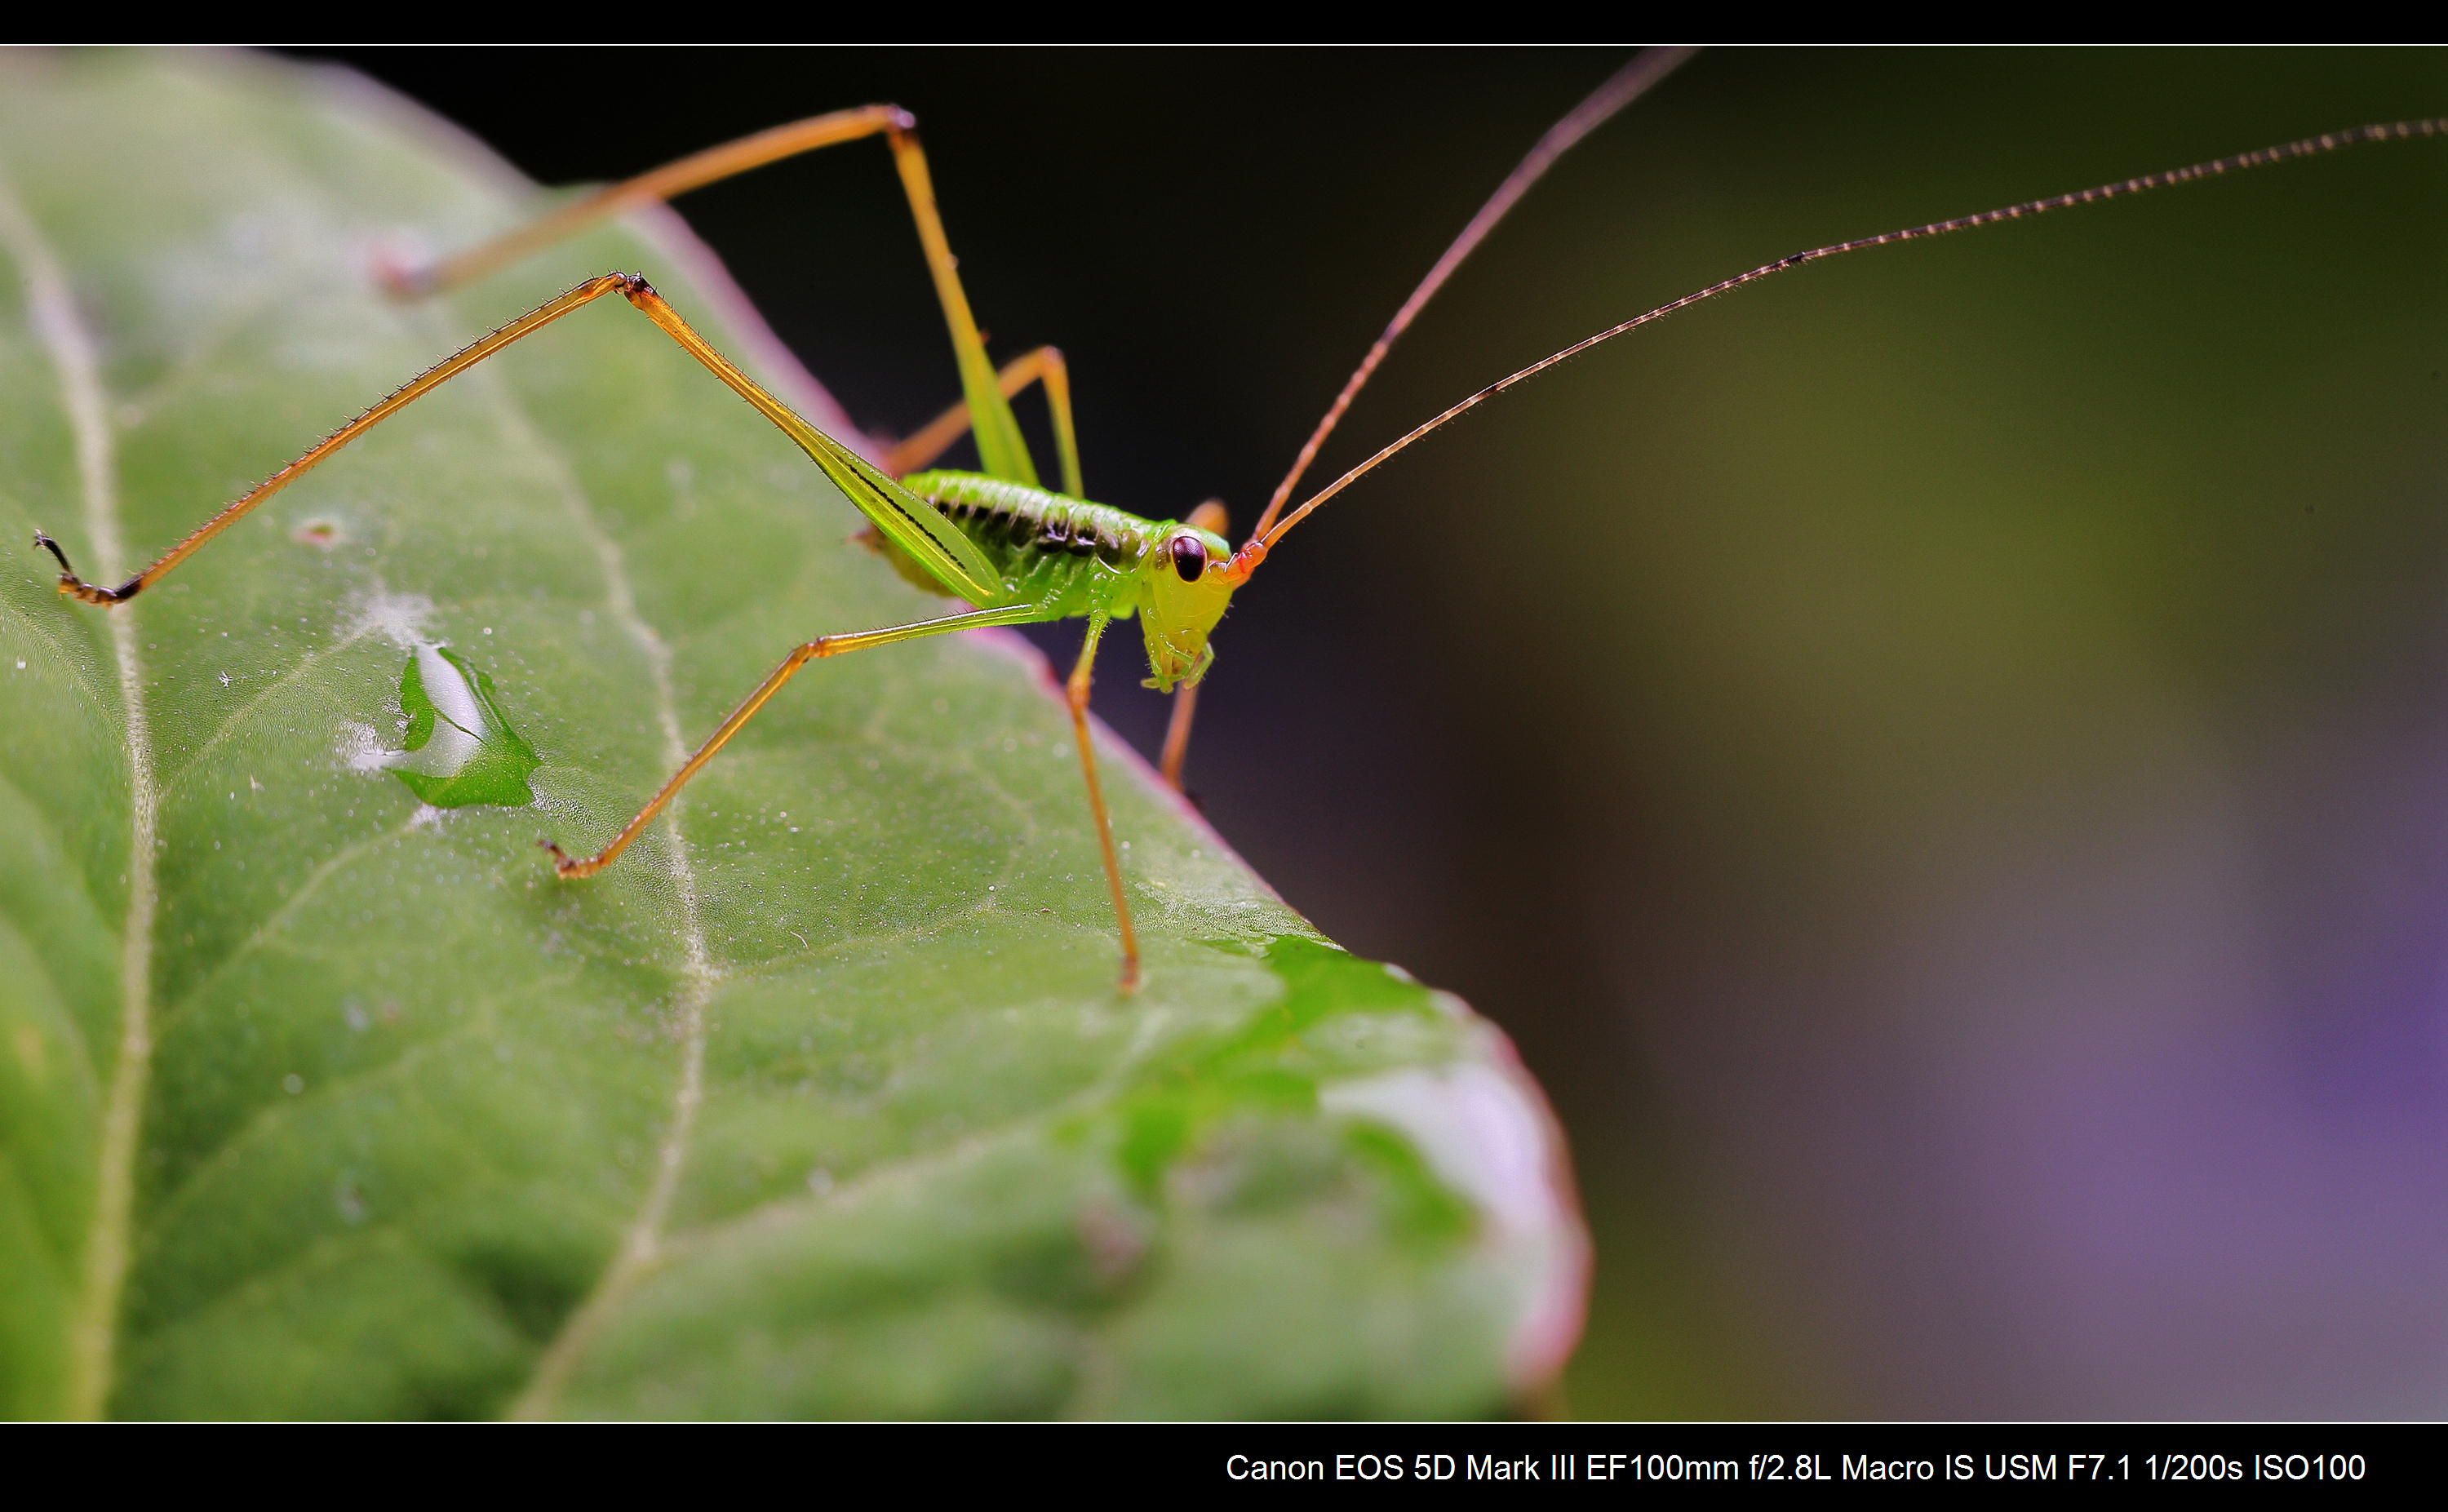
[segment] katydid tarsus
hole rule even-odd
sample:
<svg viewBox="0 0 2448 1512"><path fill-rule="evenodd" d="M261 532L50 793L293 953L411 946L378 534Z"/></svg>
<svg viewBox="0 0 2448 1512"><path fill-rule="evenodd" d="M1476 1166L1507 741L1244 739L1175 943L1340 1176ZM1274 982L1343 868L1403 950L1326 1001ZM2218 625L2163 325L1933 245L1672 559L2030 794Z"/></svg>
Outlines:
<svg viewBox="0 0 2448 1512"><path fill-rule="evenodd" d="M963 399L875 463L807 422L718 354L642 278L615 272L588 280L438 363L217 513L142 573L114 588L83 583L56 543L37 537L60 560L60 591L98 606L123 603L152 585L223 529L368 430L482 360L602 297L618 294L798 444L870 521L869 541L913 583L966 603L966 611L872 630L820 636L795 646L616 835L593 855L573 858L546 840L560 876L582 878L615 861L706 762L809 660L953 631L1073 618L1089 622L1065 692L1119 938L1122 987L1135 986L1139 966L1122 870L1100 784L1086 717L1093 662L1103 633L1116 619L1140 618L1152 686L1175 698L1161 768L1178 788L1197 689L1214 657L1208 639L1237 590L1290 528L1359 477L1487 399L1597 344L1769 275L1845 252L1935 236L2372 141L2442 134L2448 123L2433 119L2362 127L1990 211L1822 246L1749 270L1621 322L1481 389L1378 450L1294 507L1291 499L1320 448L1398 337L1459 265L1557 157L1683 61L1683 51L1666 48L1637 57L1544 136L1421 281L1335 398L1238 549L1224 540L1225 512L1213 501L1180 521L1148 519L1086 501L1061 354L1042 347L997 369L961 286L910 116L894 105L873 105L810 119L717 147L599 192L510 234L428 266L381 273L404 298L461 286L608 216L813 149L882 136L891 150L950 334ZM1042 385L1053 420L1061 488L1044 488L1009 402L1031 384ZM979 471L925 470L964 434L974 434Z"/></svg>

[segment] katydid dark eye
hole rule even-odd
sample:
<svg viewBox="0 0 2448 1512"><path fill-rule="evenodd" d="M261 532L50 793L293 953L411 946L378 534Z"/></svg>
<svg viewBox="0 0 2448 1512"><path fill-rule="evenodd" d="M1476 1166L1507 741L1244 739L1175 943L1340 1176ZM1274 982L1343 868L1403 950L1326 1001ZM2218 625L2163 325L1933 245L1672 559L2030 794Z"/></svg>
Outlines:
<svg viewBox="0 0 2448 1512"><path fill-rule="evenodd" d="M1170 546L1176 572L1185 583L1195 583L1204 571L1207 564L1207 551L1202 542L1195 536L1182 535L1175 538Z"/></svg>

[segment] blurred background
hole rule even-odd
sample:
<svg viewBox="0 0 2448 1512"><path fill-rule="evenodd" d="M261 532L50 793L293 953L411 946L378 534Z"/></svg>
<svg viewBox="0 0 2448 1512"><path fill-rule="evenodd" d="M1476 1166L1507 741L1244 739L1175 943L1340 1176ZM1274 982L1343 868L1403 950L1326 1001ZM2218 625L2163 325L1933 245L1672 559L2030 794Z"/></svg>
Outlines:
<svg viewBox="0 0 2448 1512"><path fill-rule="evenodd" d="M2448 142L2389 144L1803 270L1601 349L1407 453L1290 536L1220 631L1190 780L1222 834L1333 938L1461 993L1511 1032L1570 1128L1598 1253L1597 1294L1565 1397L1577 1416L2435 1416L2448 1407ZM999 357L1053 341L1071 358L1089 493L1157 518L1220 494L1246 526L1367 341L1510 165L1625 55L1602 51L427 51L332 53L458 122L545 183L610 180L782 120L880 99L917 112L964 278ZM1653 304L1788 252L2368 122L2448 112L2448 57L2435 52L1827 51L1707 54L1576 149L1413 328L1319 466L1320 480L1480 384ZM865 143L767 169L679 202L778 330L865 427L906 433L957 392L947 346L885 149ZM1165 711L1116 652L1097 705L1151 753Z"/></svg>

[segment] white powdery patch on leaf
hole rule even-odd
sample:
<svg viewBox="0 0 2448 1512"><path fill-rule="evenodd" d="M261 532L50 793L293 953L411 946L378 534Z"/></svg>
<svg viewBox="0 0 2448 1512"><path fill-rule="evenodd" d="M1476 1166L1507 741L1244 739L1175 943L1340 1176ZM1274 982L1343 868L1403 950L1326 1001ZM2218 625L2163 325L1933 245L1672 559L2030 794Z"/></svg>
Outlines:
<svg viewBox="0 0 2448 1512"><path fill-rule="evenodd" d="M405 652L428 642L423 629L435 611L431 599L422 594L395 594L380 587L361 598L353 600L335 632L336 641L345 643L376 635Z"/></svg>
<svg viewBox="0 0 2448 1512"><path fill-rule="evenodd" d="M339 727L335 743L335 755L342 767L352 772L364 773L380 772L392 764L392 758L400 754L391 749L379 731L370 724L353 720L343 722Z"/></svg>

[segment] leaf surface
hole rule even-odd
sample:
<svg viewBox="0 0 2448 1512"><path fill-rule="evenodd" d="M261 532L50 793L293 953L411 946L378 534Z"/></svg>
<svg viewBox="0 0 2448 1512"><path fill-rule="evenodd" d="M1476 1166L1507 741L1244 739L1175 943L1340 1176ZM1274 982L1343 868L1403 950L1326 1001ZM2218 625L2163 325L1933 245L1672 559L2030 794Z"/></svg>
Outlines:
<svg viewBox="0 0 2448 1512"><path fill-rule="evenodd" d="M239 60L112 55L0 61L0 1408L18 1415L1447 1415L1501 1410L1551 1377L1577 1330L1586 1253L1552 1122L1500 1035L1451 999L1326 945L1116 743L1101 747L1149 966L1142 992L1117 995L1112 926L1064 717L1033 653L985 633L819 663L768 708L620 863L584 884L557 882L535 845L599 846L788 647L813 635L902 622L940 606L845 541L858 516L794 447L624 306L604 300L426 398L271 502L126 609L73 605L25 543L44 527L97 580L132 572L217 507L439 355L594 272L638 268L714 339L825 423L833 412L666 214L592 235L439 303L391 304L369 277L377 256L461 247L548 202L445 127L346 76Z"/></svg>

